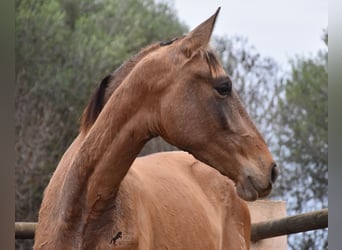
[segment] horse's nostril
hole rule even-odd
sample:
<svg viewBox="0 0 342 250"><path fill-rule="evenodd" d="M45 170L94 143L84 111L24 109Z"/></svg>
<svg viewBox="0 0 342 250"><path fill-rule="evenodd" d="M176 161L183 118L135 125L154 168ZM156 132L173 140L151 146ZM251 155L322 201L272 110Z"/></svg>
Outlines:
<svg viewBox="0 0 342 250"><path fill-rule="evenodd" d="M271 175L271 181L273 184L276 180L279 174L279 171L277 166L276 163L274 163L272 164Z"/></svg>

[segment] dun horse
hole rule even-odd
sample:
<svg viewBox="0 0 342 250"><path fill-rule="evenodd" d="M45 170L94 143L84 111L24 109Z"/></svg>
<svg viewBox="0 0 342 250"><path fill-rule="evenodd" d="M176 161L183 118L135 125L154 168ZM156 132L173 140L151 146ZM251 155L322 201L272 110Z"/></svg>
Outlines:
<svg viewBox="0 0 342 250"><path fill-rule="evenodd" d="M231 81L208 45L219 10L187 35L165 43L154 44L146 48L102 81L83 114L79 134L62 158L44 193L35 240L35 249L245 249L249 249L250 220L248 208L242 199L251 201L269 194L277 174L277 168L264 140L251 121L232 86ZM160 153L136 159L139 152L147 141L159 135L170 143L187 152Z"/></svg>

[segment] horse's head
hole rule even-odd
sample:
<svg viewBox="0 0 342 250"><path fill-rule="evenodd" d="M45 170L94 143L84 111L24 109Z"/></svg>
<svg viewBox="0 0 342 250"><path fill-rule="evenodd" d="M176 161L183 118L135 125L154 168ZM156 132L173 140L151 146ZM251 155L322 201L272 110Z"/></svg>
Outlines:
<svg viewBox="0 0 342 250"><path fill-rule="evenodd" d="M224 70L208 45L218 12L200 25L187 35L174 41L162 44L160 48L153 52L143 59L146 74L153 85L151 89L158 90L160 98L152 101L159 107L156 124L152 123L151 129L155 135L159 135L172 144L192 154L198 159L211 166L235 182L239 196L246 200L253 200L268 195L277 176L278 172L276 165L263 138L251 120L233 87L233 83Z"/></svg>
<svg viewBox="0 0 342 250"><path fill-rule="evenodd" d="M104 79L85 110L82 119L81 132L86 133L95 121L105 104L111 96L122 97L123 106L127 105L127 109L142 110L139 117L141 127L147 126L147 133L144 138L148 138L159 135L170 143L192 154L198 159L213 167L236 183L238 195L246 200L253 200L268 195L278 174L277 168L264 140L252 122L232 85L231 79L227 75L214 54L208 45L218 12L200 25L187 35L172 41L153 45L143 50L112 74ZM127 99L128 92L131 97Z"/></svg>

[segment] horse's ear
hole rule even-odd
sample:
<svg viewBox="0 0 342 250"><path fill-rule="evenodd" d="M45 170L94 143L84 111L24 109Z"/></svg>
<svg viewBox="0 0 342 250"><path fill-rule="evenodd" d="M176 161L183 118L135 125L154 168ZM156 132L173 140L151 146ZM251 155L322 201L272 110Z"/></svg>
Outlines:
<svg viewBox="0 0 342 250"><path fill-rule="evenodd" d="M220 10L220 6L215 13L214 15L213 15L194 29L187 35L185 36L183 41L181 45L181 49L183 53L185 53L186 57L191 57L192 54L199 49L207 47L210 40L213 29L218 15Z"/></svg>

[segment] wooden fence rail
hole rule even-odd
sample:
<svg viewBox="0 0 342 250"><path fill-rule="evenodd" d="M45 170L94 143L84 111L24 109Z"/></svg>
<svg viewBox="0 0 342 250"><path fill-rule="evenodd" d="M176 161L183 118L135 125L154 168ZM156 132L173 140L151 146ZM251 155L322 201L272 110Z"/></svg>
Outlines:
<svg viewBox="0 0 342 250"><path fill-rule="evenodd" d="M15 222L15 239L33 239L34 237L36 225L38 223L34 222Z"/></svg>
<svg viewBox="0 0 342 250"><path fill-rule="evenodd" d="M280 219L263 222L255 223L252 224L251 239L254 242L263 239L284 235L314 230L320 229L328 227L328 209L323 209L317 211L288 217ZM15 222L15 239L33 239L36 223L32 222Z"/></svg>
<svg viewBox="0 0 342 250"><path fill-rule="evenodd" d="M278 236L285 235L314 230L326 228L328 227L328 208L316 211L302 214L293 216L289 216L285 218L256 223L252 225L251 237L251 241L255 242L259 240Z"/></svg>

